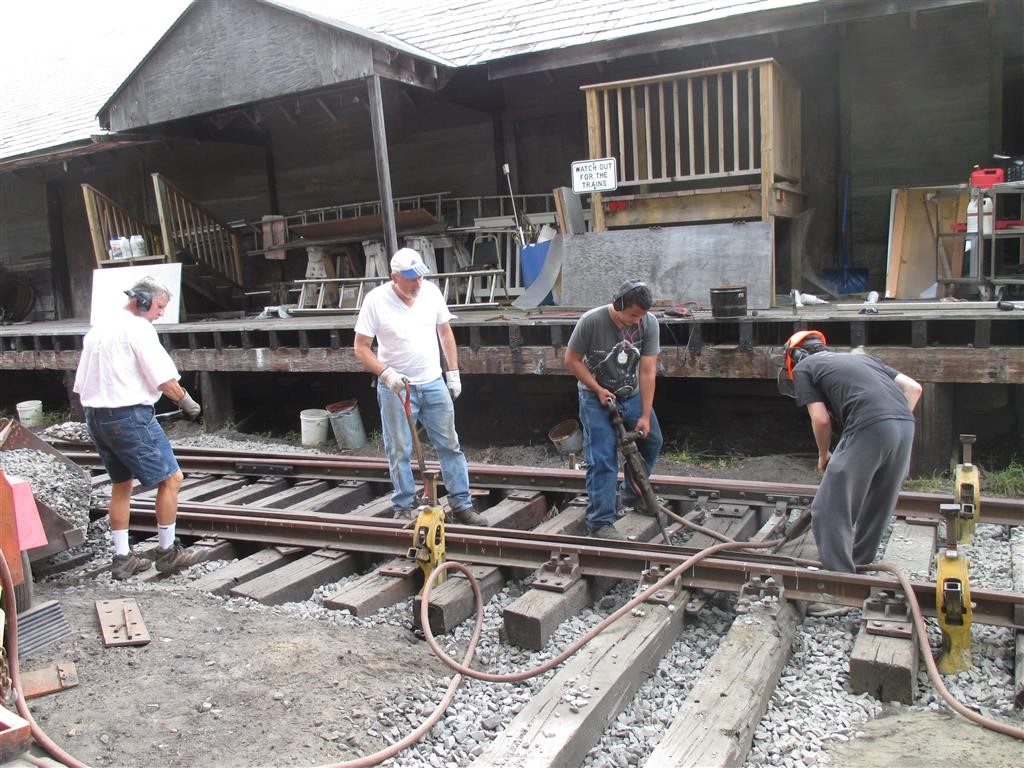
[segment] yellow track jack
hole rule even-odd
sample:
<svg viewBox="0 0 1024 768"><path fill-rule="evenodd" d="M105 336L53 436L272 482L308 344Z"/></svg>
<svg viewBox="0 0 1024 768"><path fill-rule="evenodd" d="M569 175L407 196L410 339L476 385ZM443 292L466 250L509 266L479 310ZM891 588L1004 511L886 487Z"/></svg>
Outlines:
<svg viewBox="0 0 1024 768"><path fill-rule="evenodd" d="M943 650L938 662L938 669L943 674L954 674L968 669L972 666L971 647L971 626L973 614L968 577L969 561L965 554L957 549L964 519L961 504L941 504L940 509L946 522L946 544L936 557L937 587L936 591L937 599L936 612L943 639Z"/></svg>
<svg viewBox="0 0 1024 768"><path fill-rule="evenodd" d="M437 472L427 472L423 474L424 484L424 494L427 504L419 508L413 531L413 544L408 551L407 557L416 561L424 575L424 585L436 568L445 562L444 512L437 502ZM446 573L442 573L436 583L440 585L445 579Z"/></svg>
<svg viewBox="0 0 1024 768"><path fill-rule="evenodd" d="M955 472L955 498L961 507L961 516L963 520L960 530L960 543L966 545L972 544L977 523L980 516L980 474L977 466L972 464L972 451L971 446L976 440L976 435L961 434L962 462L957 465Z"/></svg>

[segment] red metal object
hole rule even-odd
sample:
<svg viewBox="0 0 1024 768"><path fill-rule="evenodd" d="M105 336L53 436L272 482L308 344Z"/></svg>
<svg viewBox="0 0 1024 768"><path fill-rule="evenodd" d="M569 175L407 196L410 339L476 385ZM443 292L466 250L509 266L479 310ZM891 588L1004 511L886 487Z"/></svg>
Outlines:
<svg viewBox="0 0 1024 768"><path fill-rule="evenodd" d="M970 185L985 189L991 188L993 185L1004 182L1005 174L1003 168L980 168L974 170L970 175Z"/></svg>
<svg viewBox="0 0 1024 768"><path fill-rule="evenodd" d="M996 220L995 225L995 230L1003 230L1020 228L1024 228L1024 220L1015 220L1007 219L1005 220ZM951 225L951 231L959 233L966 233L968 226L964 223L955 223ZM986 220L986 231L988 224Z"/></svg>

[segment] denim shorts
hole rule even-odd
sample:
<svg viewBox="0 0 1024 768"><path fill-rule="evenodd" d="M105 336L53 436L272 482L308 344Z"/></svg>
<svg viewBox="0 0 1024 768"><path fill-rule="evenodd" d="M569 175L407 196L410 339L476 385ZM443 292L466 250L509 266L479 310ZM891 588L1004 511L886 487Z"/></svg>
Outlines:
<svg viewBox="0 0 1024 768"><path fill-rule="evenodd" d="M115 408L85 408L86 423L102 461L113 483L118 483L136 479L144 486L155 486L178 471L179 467L170 444L163 430L155 418L154 407L147 405L137 405Z"/></svg>

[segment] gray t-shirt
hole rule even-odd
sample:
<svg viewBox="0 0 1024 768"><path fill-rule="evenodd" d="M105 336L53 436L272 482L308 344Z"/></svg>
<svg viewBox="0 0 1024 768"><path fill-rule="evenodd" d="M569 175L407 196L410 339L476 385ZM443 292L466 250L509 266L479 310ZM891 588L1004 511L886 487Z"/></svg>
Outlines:
<svg viewBox="0 0 1024 768"><path fill-rule="evenodd" d="M611 317L608 304L589 310L581 316L570 337L568 346L580 356L601 386L615 393L617 397L627 397L639 391L638 373L640 357L657 355L660 350L659 325L656 317L648 311L641 323L620 329ZM581 382L578 388L587 389Z"/></svg>
<svg viewBox="0 0 1024 768"><path fill-rule="evenodd" d="M797 405L802 407L815 402L823 402L838 421L846 435L883 419L914 421L914 417L902 391L894 380L900 373L873 356L834 352L825 350L804 358L794 368L794 389Z"/></svg>

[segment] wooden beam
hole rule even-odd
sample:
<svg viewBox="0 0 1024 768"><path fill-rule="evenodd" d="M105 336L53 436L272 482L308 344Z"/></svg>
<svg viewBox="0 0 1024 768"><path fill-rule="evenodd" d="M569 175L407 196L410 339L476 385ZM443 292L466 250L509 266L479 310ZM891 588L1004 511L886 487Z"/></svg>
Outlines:
<svg viewBox="0 0 1024 768"><path fill-rule="evenodd" d="M380 194L382 220L388 254L394 254L398 249L398 244L392 192L380 76L376 74L366 79L371 108L370 112L379 190Z"/></svg>
<svg viewBox="0 0 1024 768"><path fill-rule="evenodd" d="M646 604L642 610L623 617L603 632L564 664L544 688L532 696L530 701L475 761L479 765L529 765L533 768L579 765L588 751L600 738L607 726L655 669L658 661L676 639L682 628L689 592L682 591L666 605ZM589 695L586 706L577 706L566 692L584 689Z"/></svg>
<svg viewBox="0 0 1024 768"><path fill-rule="evenodd" d="M318 96L314 98L316 101L325 112L329 116L333 122L337 122L339 118L338 117L324 100L324 99Z"/></svg>
<svg viewBox="0 0 1024 768"><path fill-rule="evenodd" d="M783 602L776 617L761 608L737 617L695 686L691 690L667 731L648 758L647 765L669 768L696 766L703 768L723 768L742 765L748 756L756 727L763 716L783 670L790 657L797 628L801 620L798 610L791 604Z"/></svg>
<svg viewBox="0 0 1024 768"><path fill-rule="evenodd" d="M868 693L883 702L895 701L908 705L914 703L917 687L917 676L919 663L917 633L912 630L909 638L872 634L863 625L854 643L849 663L849 684L855 693ZM936 529L934 525L916 525L901 518L892 522L892 532L881 560L899 567L922 579L927 579L935 553Z"/></svg>
<svg viewBox="0 0 1024 768"><path fill-rule="evenodd" d="M1024 380L1024 347L961 348L937 350L930 347L887 346L867 348L867 352L921 382L932 383L1016 384ZM312 347L304 353L294 347L264 347L213 349L173 349L171 355L179 371L222 371L280 373L365 373L364 369L350 349L334 350L328 347ZM699 348L663 347L659 359L658 375L662 377L775 379L778 371L778 348L773 346L754 346L748 353L734 344L721 346L703 345ZM470 374L570 375L563 363L563 351L549 346L522 346L513 351L509 346L479 346L459 345L460 371ZM77 369L81 350L28 350L0 351L0 370L29 370L72 371ZM672 325L682 337L699 324L680 323Z"/></svg>

